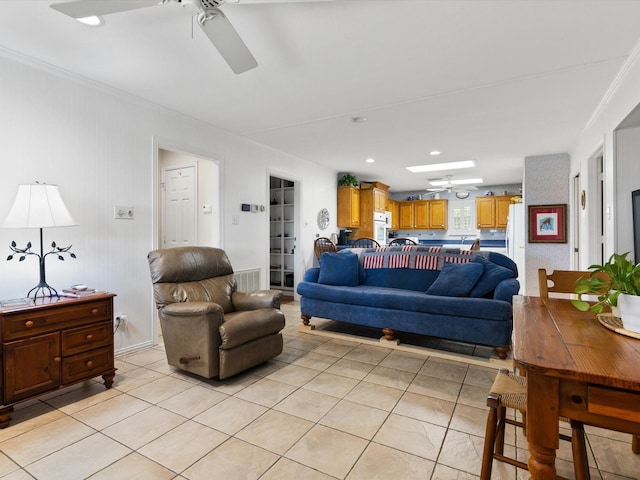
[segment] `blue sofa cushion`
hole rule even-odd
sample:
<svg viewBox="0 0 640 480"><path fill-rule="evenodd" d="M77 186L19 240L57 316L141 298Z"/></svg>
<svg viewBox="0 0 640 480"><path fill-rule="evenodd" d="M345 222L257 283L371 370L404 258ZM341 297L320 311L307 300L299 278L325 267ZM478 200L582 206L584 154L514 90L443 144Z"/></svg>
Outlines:
<svg viewBox="0 0 640 480"><path fill-rule="evenodd" d="M512 270L496 264L480 256L473 257L472 263L480 263L483 267L483 272L469 293L469 297L485 297L491 293L501 281L514 277L514 273Z"/></svg>
<svg viewBox="0 0 640 480"><path fill-rule="evenodd" d="M320 259L320 269L318 283L327 285L344 286L357 286L359 283L359 263L357 255L350 252L342 253L324 252Z"/></svg>
<svg viewBox="0 0 640 480"><path fill-rule="evenodd" d="M438 276L426 292L428 295L437 295L451 297L460 297L467 296L483 273L483 265L477 262L461 263L453 263L445 262Z"/></svg>

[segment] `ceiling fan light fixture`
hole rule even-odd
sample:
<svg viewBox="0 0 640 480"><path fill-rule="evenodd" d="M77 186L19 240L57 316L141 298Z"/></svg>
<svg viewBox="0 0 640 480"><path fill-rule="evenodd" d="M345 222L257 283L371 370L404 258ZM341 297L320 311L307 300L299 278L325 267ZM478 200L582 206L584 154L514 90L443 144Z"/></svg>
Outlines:
<svg viewBox="0 0 640 480"><path fill-rule="evenodd" d="M467 160L468 161L449 162L434 164L423 165L404 167L408 170L413 173L420 173L433 171L437 171L457 169L472 168L476 166L475 161L471 160Z"/></svg>
<svg viewBox="0 0 640 480"><path fill-rule="evenodd" d="M91 16L79 18L74 19L76 20L84 25L92 27L98 27L104 25L105 21L104 20L101 16L99 16L93 15L95 16Z"/></svg>

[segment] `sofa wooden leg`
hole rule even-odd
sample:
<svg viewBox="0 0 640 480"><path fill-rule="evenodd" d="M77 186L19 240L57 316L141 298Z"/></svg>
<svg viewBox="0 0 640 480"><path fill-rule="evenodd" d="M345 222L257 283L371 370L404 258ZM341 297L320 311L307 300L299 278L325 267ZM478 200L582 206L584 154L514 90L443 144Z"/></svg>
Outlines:
<svg viewBox="0 0 640 480"><path fill-rule="evenodd" d="M394 330L387 328L383 328L382 330L385 340L389 341L393 341L395 333Z"/></svg>
<svg viewBox="0 0 640 480"><path fill-rule="evenodd" d="M311 317L306 315L301 315L301 317L303 324L299 326L299 331L306 331L313 330L315 329L315 325L310 324L310 321Z"/></svg>
<svg viewBox="0 0 640 480"><path fill-rule="evenodd" d="M510 347L503 347L495 346L494 349L497 355L500 359L506 359L508 353L510 349Z"/></svg>

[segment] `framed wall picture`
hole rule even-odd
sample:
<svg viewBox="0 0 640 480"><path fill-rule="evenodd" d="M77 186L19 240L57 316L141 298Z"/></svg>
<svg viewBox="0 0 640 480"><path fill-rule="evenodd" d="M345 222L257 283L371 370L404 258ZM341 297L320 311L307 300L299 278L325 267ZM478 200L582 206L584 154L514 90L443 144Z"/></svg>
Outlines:
<svg viewBox="0 0 640 480"><path fill-rule="evenodd" d="M567 243L567 220L566 218L567 204L561 204L559 205L531 205L528 207L529 217L529 243Z"/></svg>

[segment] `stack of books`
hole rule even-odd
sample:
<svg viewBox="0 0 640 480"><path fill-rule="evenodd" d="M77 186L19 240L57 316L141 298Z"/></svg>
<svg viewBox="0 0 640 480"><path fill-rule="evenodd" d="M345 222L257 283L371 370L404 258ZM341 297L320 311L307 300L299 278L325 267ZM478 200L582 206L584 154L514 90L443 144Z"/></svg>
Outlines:
<svg viewBox="0 0 640 480"><path fill-rule="evenodd" d="M83 286L73 286L62 290L64 296L77 297L92 295L100 292L94 288Z"/></svg>

